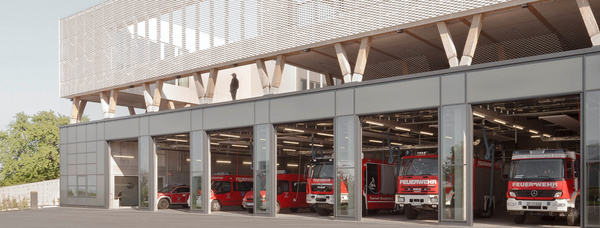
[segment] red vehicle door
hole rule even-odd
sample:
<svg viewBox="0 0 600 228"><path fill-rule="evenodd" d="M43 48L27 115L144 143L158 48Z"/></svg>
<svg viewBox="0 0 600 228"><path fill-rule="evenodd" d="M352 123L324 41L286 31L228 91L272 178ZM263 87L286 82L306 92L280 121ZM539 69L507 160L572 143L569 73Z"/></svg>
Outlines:
<svg viewBox="0 0 600 228"><path fill-rule="evenodd" d="M171 204L186 204L189 196L190 187L180 187L175 189L174 189L171 195Z"/></svg>

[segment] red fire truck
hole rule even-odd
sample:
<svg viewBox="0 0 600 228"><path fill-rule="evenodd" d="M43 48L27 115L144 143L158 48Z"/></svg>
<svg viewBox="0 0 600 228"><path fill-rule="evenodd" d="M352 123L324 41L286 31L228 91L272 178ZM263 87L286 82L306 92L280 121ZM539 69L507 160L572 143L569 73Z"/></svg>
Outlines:
<svg viewBox="0 0 600 228"><path fill-rule="evenodd" d="M421 151L410 154L401 158L399 171L397 179L397 192L395 201L399 208L403 208L408 219L416 219L420 212L427 211L437 212L439 205L439 200L438 196L439 188L438 177L439 173L438 166L438 156L436 151ZM473 201L474 209L474 213L481 217L492 216L495 198L493 192L491 199L492 201L490 205L490 190L492 181L500 181L500 172L496 172L492 177L491 169L492 165L492 161L474 158L474 166L473 179L477 184L477 189L474 185L473 192L474 196ZM449 177L444 188L444 193L446 197L445 205L450 208L453 204L454 191L452 187L454 180L453 175L446 175ZM501 170L500 161L494 165L494 170Z"/></svg>
<svg viewBox="0 0 600 228"><path fill-rule="evenodd" d="M363 184L363 211L366 213L371 212L375 212L382 209L391 210L395 209L394 200L394 196L395 186L393 185L395 176L393 164L386 164L382 161L367 159L362 159ZM334 166L332 158L317 158L312 160L309 166L309 177L307 180L307 187L306 202L320 215L328 215L333 211L334 197ZM341 205L348 204L348 192L346 182L342 180L340 192L341 192Z"/></svg>
<svg viewBox="0 0 600 228"><path fill-rule="evenodd" d="M247 192L252 190L253 182L253 176L229 175L224 175L214 174L211 179L212 180L211 187L212 190L211 195L211 211L218 211L224 206L242 206L242 200L244 196Z"/></svg>
<svg viewBox="0 0 600 228"><path fill-rule="evenodd" d="M303 175L297 174L277 174L277 204L276 213L279 213L281 208L290 208L291 212L296 212L300 208L308 208L309 204L305 202L306 196L306 179ZM254 199L253 190L246 193L243 199L242 205L249 213L253 213ZM265 210L264 206L266 201L266 191L261 190L261 200L263 203L261 209Z"/></svg>
<svg viewBox="0 0 600 228"><path fill-rule="evenodd" d="M518 224L524 223L527 214L540 216L555 217L559 216L566 217L568 225L576 225L579 221L580 204L579 167L579 163L580 155L574 151L540 149L538 150L526 150L513 152L510 170L507 195L507 210L510 214L515 215L514 221Z"/></svg>

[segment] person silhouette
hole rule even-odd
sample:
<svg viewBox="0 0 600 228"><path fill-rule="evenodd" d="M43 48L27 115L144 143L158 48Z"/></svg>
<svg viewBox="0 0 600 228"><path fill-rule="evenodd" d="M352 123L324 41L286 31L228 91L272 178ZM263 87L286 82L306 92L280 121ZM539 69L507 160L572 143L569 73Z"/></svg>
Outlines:
<svg viewBox="0 0 600 228"><path fill-rule="evenodd" d="M236 100L236 96L237 90L239 87L239 80L237 79L237 75L234 73L231 74L232 77L230 85L230 91L232 99L232 100Z"/></svg>

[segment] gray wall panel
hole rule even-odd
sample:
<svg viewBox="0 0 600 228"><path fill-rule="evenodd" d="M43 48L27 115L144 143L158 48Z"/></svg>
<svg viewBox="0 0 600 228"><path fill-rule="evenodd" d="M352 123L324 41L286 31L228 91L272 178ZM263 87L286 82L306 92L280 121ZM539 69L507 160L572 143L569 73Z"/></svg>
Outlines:
<svg viewBox="0 0 600 228"><path fill-rule="evenodd" d="M87 125L81 125L77 126L77 142L83 142L87 141Z"/></svg>
<svg viewBox="0 0 600 228"><path fill-rule="evenodd" d="M105 139L108 140L120 139L133 138L137 138L139 135L139 118L131 118L129 119L117 120L113 121L109 121L105 123Z"/></svg>
<svg viewBox="0 0 600 228"><path fill-rule="evenodd" d="M350 115L354 114L354 89L345 89L341 90L337 90L336 93L335 97L336 103L336 108L335 112L337 116L344 115Z"/></svg>
<svg viewBox="0 0 600 228"><path fill-rule="evenodd" d="M442 95L441 97L442 105L448 105L455 104L464 103L466 99L465 88L465 73L458 73L460 74L443 75L441 78L441 87Z"/></svg>
<svg viewBox="0 0 600 228"><path fill-rule="evenodd" d="M106 143L105 141L97 141L96 145L97 147L96 152L97 160L97 173L100 174L104 174L107 167L106 168L105 161L108 153Z"/></svg>
<svg viewBox="0 0 600 228"><path fill-rule="evenodd" d="M67 161L68 156L67 151L67 146L62 144L59 147L60 160L59 171L60 169L60 174L64 175L67 173L67 169L66 168L68 164Z"/></svg>
<svg viewBox="0 0 600 228"><path fill-rule="evenodd" d="M87 141L95 141L96 139L97 130L96 128L96 124L88 124L87 127Z"/></svg>
<svg viewBox="0 0 600 228"><path fill-rule="evenodd" d="M255 124L264 124L269 123L270 116L269 115L269 101L267 100L263 101L259 101L255 102Z"/></svg>
<svg viewBox="0 0 600 228"><path fill-rule="evenodd" d="M232 105L222 106L213 107L204 109L203 118L204 129L223 129L241 127L246 127L254 125L254 103L233 104Z"/></svg>
<svg viewBox="0 0 600 228"><path fill-rule="evenodd" d="M87 151L87 144L84 142L80 143L75 144L77 145L77 149L76 153L86 153Z"/></svg>
<svg viewBox="0 0 600 228"><path fill-rule="evenodd" d="M331 91L323 92L318 93L273 99L271 100L270 119L272 123L282 123L292 121L331 118L335 115L335 92Z"/></svg>
<svg viewBox="0 0 600 228"><path fill-rule="evenodd" d="M467 72L467 102L471 103L496 100L502 100L567 93L582 91L582 57L571 57L566 58L528 63Z"/></svg>
<svg viewBox="0 0 600 228"><path fill-rule="evenodd" d="M96 152L96 142L94 141L90 142L89 143L88 141L87 146L86 152Z"/></svg>
<svg viewBox="0 0 600 228"><path fill-rule="evenodd" d="M97 123L96 126L97 131L96 138L98 140L104 140L105 138L105 133L104 131L105 127L105 123L103 122L101 123Z"/></svg>
<svg viewBox="0 0 600 228"><path fill-rule="evenodd" d="M439 77L427 77L429 78L407 80L366 86L356 88L355 93L356 114L382 113L403 110L408 110L436 106L440 105L440 92Z"/></svg>
<svg viewBox="0 0 600 228"><path fill-rule="evenodd" d="M77 144L73 143L74 144L68 144L67 147L68 147L67 150L68 154L73 154L77 153Z"/></svg>
<svg viewBox="0 0 600 228"><path fill-rule="evenodd" d="M585 84L586 90L600 89L600 54L595 54L593 55L589 55L585 56Z"/></svg>
<svg viewBox="0 0 600 228"><path fill-rule="evenodd" d="M195 109L191 111L191 131L202 130L203 128L203 123L202 119L203 113L203 109Z"/></svg>
<svg viewBox="0 0 600 228"><path fill-rule="evenodd" d="M97 178L97 184L96 182L97 188L97 197L96 197L98 201L97 204L97 206L105 206L105 199L106 195L105 188L105 179L104 175L98 175Z"/></svg>
<svg viewBox="0 0 600 228"><path fill-rule="evenodd" d="M139 134L142 135L149 135L149 117L140 117L139 121L140 125Z"/></svg>
<svg viewBox="0 0 600 228"><path fill-rule="evenodd" d="M76 143L77 141L77 128L76 126L72 126L68 128L68 135L67 137L68 143Z"/></svg>
<svg viewBox="0 0 600 228"><path fill-rule="evenodd" d="M63 127L61 128L60 129L60 134L59 136L60 144L67 144L68 142L68 129L67 127Z"/></svg>
<svg viewBox="0 0 600 228"><path fill-rule="evenodd" d="M184 111L174 112L170 113L157 115L153 115L149 117L149 131L150 135L160 135L176 133L190 132L191 126L191 113L188 109Z"/></svg>

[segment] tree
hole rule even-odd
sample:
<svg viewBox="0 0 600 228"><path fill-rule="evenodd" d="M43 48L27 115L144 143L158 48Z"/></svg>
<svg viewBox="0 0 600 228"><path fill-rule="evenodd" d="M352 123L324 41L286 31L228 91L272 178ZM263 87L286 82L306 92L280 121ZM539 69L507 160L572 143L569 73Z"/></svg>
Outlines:
<svg viewBox="0 0 600 228"><path fill-rule="evenodd" d="M6 186L54 179L59 178L59 163L60 159L59 148L59 126L69 124L69 117L49 111L41 111L32 116L27 115L24 113L17 113L14 118L10 123L7 131L0 131L0 178L0 186Z"/></svg>

